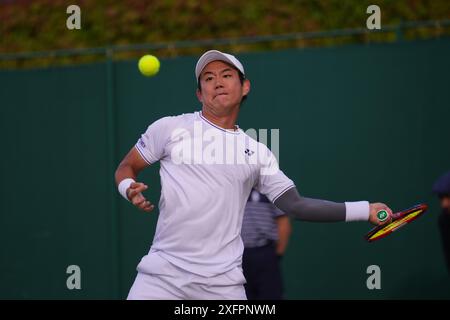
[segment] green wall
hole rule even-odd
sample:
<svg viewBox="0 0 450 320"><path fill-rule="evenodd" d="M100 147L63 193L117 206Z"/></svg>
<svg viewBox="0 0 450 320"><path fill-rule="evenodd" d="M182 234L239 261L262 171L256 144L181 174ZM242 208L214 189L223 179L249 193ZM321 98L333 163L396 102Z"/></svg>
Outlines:
<svg viewBox="0 0 450 320"><path fill-rule="evenodd" d="M438 202L430 193L432 182L450 167L449 129L450 109L449 71L450 38L430 41L240 54L253 88L242 109L238 124L244 129L253 128L280 129L280 164L284 172L295 181L300 192L306 196L339 201L364 200L384 202L397 211L419 202L427 202L431 208L423 217L390 237L369 245L362 237L371 228L368 223L350 223L318 224L295 221L293 234L283 263L287 299L359 299L450 298L450 281L445 269L437 225ZM157 77L145 78L138 73L135 61L115 62L109 75L107 63L69 67L21 71L0 71L0 132L2 145L0 195L0 298L38 299L125 298L135 276L135 266L150 247L158 213L147 214L136 210L114 191L113 170L149 124L160 117L199 110L200 106L195 96L196 85L193 70L197 56L161 60L161 70ZM142 172L142 178L150 187L148 197L156 204L159 199L159 165ZM66 268L73 263L81 268L81 290L68 290ZM374 264L381 267L381 290L368 290L366 268Z"/></svg>

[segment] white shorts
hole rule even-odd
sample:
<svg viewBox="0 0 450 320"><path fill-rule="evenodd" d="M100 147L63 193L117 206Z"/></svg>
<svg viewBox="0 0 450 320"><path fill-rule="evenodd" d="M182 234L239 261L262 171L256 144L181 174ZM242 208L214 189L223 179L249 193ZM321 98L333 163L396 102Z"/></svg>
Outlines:
<svg viewBox="0 0 450 320"><path fill-rule="evenodd" d="M247 300L244 287L245 279L242 270L239 266L223 274L212 277L203 277L189 272L177 267L160 256L154 251L143 258L137 267L138 273L127 297L128 300Z"/></svg>

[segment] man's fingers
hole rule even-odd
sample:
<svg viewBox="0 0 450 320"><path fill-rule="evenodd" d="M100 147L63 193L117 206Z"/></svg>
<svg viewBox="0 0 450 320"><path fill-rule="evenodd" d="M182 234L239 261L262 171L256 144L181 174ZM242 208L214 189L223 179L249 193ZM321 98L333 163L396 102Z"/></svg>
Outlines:
<svg viewBox="0 0 450 320"><path fill-rule="evenodd" d="M144 209L150 206L150 202L146 200L142 202L138 205L140 209Z"/></svg>
<svg viewBox="0 0 450 320"><path fill-rule="evenodd" d="M132 201L133 205L140 207L145 201L145 198L139 199L141 198L137 198L135 197Z"/></svg>
<svg viewBox="0 0 450 320"><path fill-rule="evenodd" d="M142 187L146 187L148 186L143 183L139 182L134 182L132 183L131 183L129 188L134 189L140 188Z"/></svg>
<svg viewBox="0 0 450 320"><path fill-rule="evenodd" d="M145 208L141 209L147 212L153 211L152 210L156 207L153 205L148 201L147 202L148 204L143 207Z"/></svg>
<svg viewBox="0 0 450 320"><path fill-rule="evenodd" d="M149 201L145 201L144 203L140 205L140 209L145 210L143 211L149 212L153 210L154 209L154 205L152 205Z"/></svg>
<svg viewBox="0 0 450 320"><path fill-rule="evenodd" d="M141 194L139 194L135 196L131 199L131 201L134 205L138 206L142 204L146 201L145 197Z"/></svg>
<svg viewBox="0 0 450 320"><path fill-rule="evenodd" d="M134 182L130 184L130 188L134 189L140 186L143 186L144 184L145 183L138 182Z"/></svg>
<svg viewBox="0 0 450 320"><path fill-rule="evenodd" d="M142 196L140 197L135 197L132 202L135 206L144 211L149 212L153 210L154 209L154 205L149 201L148 201Z"/></svg>
<svg viewBox="0 0 450 320"><path fill-rule="evenodd" d="M393 212L388 206L386 210L388 211L388 212L390 216L390 218L392 218L394 213Z"/></svg>
<svg viewBox="0 0 450 320"><path fill-rule="evenodd" d="M147 189L149 187L143 184L141 184L141 185L133 187L130 186L130 194L131 192L138 193L139 193Z"/></svg>
<svg viewBox="0 0 450 320"><path fill-rule="evenodd" d="M128 193L128 197L131 199L138 194L139 194L144 191L148 188L148 186L141 183L137 184L138 183L132 183L130 186ZM135 185L133 188L132 185L135 184Z"/></svg>
<svg viewBox="0 0 450 320"><path fill-rule="evenodd" d="M127 190L128 196L128 197L133 204L134 205L140 209L144 211L149 212L153 210L154 209L154 205L149 202L151 201L147 201L145 197L142 194L142 192L148 189L148 186L143 183L137 182L133 182L135 183L131 183L129 189Z"/></svg>
<svg viewBox="0 0 450 320"><path fill-rule="evenodd" d="M393 213L391 209L386 205L383 203L372 203L374 204L370 204L370 222L375 225L383 225L391 222Z"/></svg>
<svg viewBox="0 0 450 320"><path fill-rule="evenodd" d="M386 223L390 223L391 222L393 218L393 214L392 210L388 207L385 209L388 211L389 215L389 217Z"/></svg>
<svg viewBox="0 0 450 320"><path fill-rule="evenodd" d="M392 217L393 213L391 209L386 205L384 203L380 203L379 206L377 214L379 221L378 225L384 225L389 223L392 221ZM382 212L381 216L383 216L383 213L387 213L387 217L384 218L384 220L380 220L380 216L378 216L378 212L382 211L380 212Z"/></svg>
<svg viewBox="0 0 450 320"><path fill-rule="evenodd" d="M383 225L387 224L391 222L391 218L389 217L387 220L383 221L379 221L378 224L379 225Z"/></svg>

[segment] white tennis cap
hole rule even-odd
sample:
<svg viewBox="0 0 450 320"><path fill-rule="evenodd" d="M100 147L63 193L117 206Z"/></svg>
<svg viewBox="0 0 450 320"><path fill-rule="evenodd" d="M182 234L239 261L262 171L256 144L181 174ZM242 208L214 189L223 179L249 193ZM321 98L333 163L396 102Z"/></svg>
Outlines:
<svg viewBox="0 0 450 320"><path fill-rule="evenodd" d="M217 50L209 50L202 55L199 59L196 65L195 70L196 79L198 80L201 73L207 64L213 61L223 61L232 65L238 69L244 76L245 74L244 67L238 59L234 56L230 54L224 53Z"/></svg>

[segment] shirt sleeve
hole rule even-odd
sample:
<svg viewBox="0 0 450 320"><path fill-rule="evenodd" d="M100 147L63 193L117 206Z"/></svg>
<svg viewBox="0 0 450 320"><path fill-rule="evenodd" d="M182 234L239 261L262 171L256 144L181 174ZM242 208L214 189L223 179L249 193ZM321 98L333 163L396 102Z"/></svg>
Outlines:
<svg viewBox="0 0 450 320"><path fill-rule="evenodd" d="M280 217L286 215L288 215L282 211L273 204L272 203L273 209L272 208L273 217L276 218Z"/></svg>
<svg viewBox="0 0 450 320"><path fill-rule="evenodd" d="M259 149L264 153L260 155L261 162L260 165L259 179L255 188L260 192L265 195L273 203L285 192L295 186L294 182L285 175L279 168L278 162L276 158L273 154L268 148L264 146L264 147Z"/></svg>
<svg viewBox="0 0 450 320"><path fill-rule="evenodd" d="M164 157L165 153L166 146L169 141L170 137L170 130L171 124L170 117L165 117L156 121L149 125L146 131L141 136L137 142L135 146L141 156L148 164L152 164L160 160Z"/></svg>

